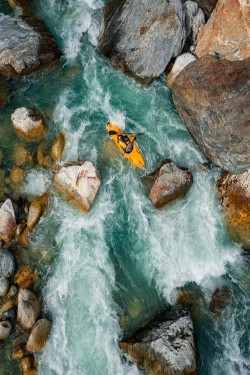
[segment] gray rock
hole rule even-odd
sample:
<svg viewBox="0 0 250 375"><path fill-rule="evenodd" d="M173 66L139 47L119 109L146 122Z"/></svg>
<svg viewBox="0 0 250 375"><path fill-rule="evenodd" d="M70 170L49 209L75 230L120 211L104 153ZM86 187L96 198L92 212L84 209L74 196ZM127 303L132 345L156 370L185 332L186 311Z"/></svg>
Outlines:
<svg viewBox="0 0 250 375"><path fill-rule="evenodd" d="M10 241L13 237L15 233L16 227L16 221L14 209L11 199L7 199L2 205L0 209L0 240L2 240L6 242Z"/></svg>
<svg viewBox="0 0 250 375"><path fill-rule="evenodd" d="M140 1L136 0L113 0L110 4L106 5L104 10L105 22L104 31L99 41L98 47L101 53L108 57L114 66L120 68L126 73L132 76L142 83L149 84L163 72L168 64L171 58L179 55L185 42L186 36L183 10L180 0L155 0L152 4L151 0Z"/></svg>
<svg viewBox="0 0 250 375"><path fill-rule="evenodd" d="M187 193L191 186L193 181L192 174L188 169L182 168L177 167L171 160L167 160L163 165L151 174L151 175L155 181L150 192L150 198L152 202L156 208L162 208L170 203L174 201L182 198Z"/></svg>
<svg viewBox="0 0 250 375"><path fill-rule="evenodd" d="M9 288L9 282L8 278L4 277L1 277L0 280L0 297L2 297L6 296L7 293Z"/></svg>
<svg viewBox="0 0 250 375"><path fill-rule="evenodd" d="M1 321L0 324L0 339L3 340L7 338L9 336L12 326L10 322L6 320L7 321Z"/></svg>
<svg viewBox="0 0 250 375"><path fill-rule="evenodd" d="M36 296L30 290L26 289L22 289L19 291L18 298L18 315L17 313L18 320L23 328L29 330L27 329L31 329L34 325L39 315L40 311L40 304Z"/></svg>
<svg viewBox="0 0 250 375"><path fill-rule="evenodd" d="M187 65L178 75L174 81L172 87L174 104L189 131L205 155L216 164L224 169L234 173L239 173L250 167L250 105L250 58L240 61L235 61L219 60L212 56L206 55Z"/></svg>
<svg viewBox="0 0 250 375"><path fill-rule="evenodd" d="M204 12L208 19L210 17L216 5L217 1L218 0L194 0ZM182 0L183 3L185 3L185 0Z"/></svg>
<svg viewBox="0 0 250 375"><path fill-rule="evenodd" d="M60 52L53 37L43 22L33 17L16 17L14 18L7 15L0 14L0 72L4 75L24 75L38 70L50 64L60 57Z"/></svg>
<svg viewBox="0 0 250 375"><path fill-rule="evenodd" d="M195 47L197 42L198 33L200 29L205 23L205 16L203 12L199 6L193 1L188 0L188 1L184 3L183 8L184 13L185 17L185 23L187 39L189 40L190 45Z"/></svg>
<svg viewBox="0 0 250 375"><path fill-rule="evenodd" d="M6 277L6 278L11 276L14 274L15 268L15 264L14 259L12 255L8 250L4 249L0 249L0 276L1 278Z"/></svg>
<svg viewBox="0 0 250 375"><path fill-rule="evenodd" d="M141 366L145 374L156 375L162 374L181 375L194 375L196 372L196 359L193 324L188 312L182 308L178 308L162 313L152 320L146 327L141 330L130 339L125 341L120 342L120 346L129 356L133 361Z"/></svg>
<svg viewBox="0 0 250 375"><path fill-rule="evenodd" d="M11 321L16 319L16 309L14 308L12 308L6 311L2 314L2 320L9 320Z"/></svg>

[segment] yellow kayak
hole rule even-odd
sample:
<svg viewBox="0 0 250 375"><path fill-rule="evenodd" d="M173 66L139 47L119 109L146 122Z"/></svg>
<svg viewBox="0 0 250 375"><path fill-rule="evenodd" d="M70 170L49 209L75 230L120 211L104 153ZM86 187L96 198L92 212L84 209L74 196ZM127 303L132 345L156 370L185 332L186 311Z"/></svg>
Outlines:
<svg viewBox="0 0 250 375"><path fill-rule="evenodd" d="M119 127L113 124L109 123L107 125L107 130L108 130L111 137L114 141L117 147L122 154L134 165L138 168L142 168L143 167L145 162L144 161L143 157L136 143L134 142L133 141L133 137L128 138L126 133L122 131ZM122 137L126 139L127 138L129 143L128 147L128 149L131 144L130 150L129 148L128 152L125 151L124 142L121 142L120 138Z"/></svg>

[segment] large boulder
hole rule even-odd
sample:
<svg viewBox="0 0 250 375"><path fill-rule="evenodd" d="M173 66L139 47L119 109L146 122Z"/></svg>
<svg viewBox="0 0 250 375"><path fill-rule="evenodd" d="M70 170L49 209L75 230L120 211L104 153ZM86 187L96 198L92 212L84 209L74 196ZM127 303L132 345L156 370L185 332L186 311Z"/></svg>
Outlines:
<svg viewBox="0 0 250 375"><path fill-rule="evenodd" d="M141 83L148 84L160 75L165 69L172 57L178 56L182 49L186 38L183 9L180 0L155 0L152 4L151 0L140 1L136 0L112 0L104 9L104 14L105 22L104 31L99 41L98 47L101 52L110 59L112 64L137 79Z"/></svg>
<svg viewBox="0 0 250 375"><path fill-rule="evenodd" d="M217 184L218 188L218 192L221 199L222 204L225 210L226 217L230 231L234 239L239 242L243 243L244 247L250 250L250 168L248 170L240 174L234 175L227 172L223 173Z"/></svg>
<svg viewBox="0 0 250 375"><path fill-rule="evenodd" d="M23 140L28 142L31 141L36 141L41 139L46 135L46 130L44 120L42 116L38 114L31 110L24 107L22 107L15 110L11 117L12 123L16 131L18 136Z"/></svg>
<svg viewBox="0 0 250 375"><path fill-rule="evenodd" d="M68 163L63 166L60 171L56 173L53 184L58 191L65 195L68 201L84 212L88 212L92 205L101 182L101 177L99 173L91 162L86 161L84 162L72 163Z"/></svg>
<svg viewBox="0 0 250 375"><path fill-rule="evenodd" d="M162 313L155 318L144 328L134 335L131 339L120 342L120 347L128 354L129 358L140 366L146 374L153 375L196 375L196 359L193 324L188 312L182 308L178 308Z"/></svg>
<svg viewBox="0 0 250 375"><path fill-rule="evenodd" d="M15 264L14 259L12 255L8 250L4 249L0 249L0 277L7 277L7 278L13 275L15 270Z"/></svg>
<svg viewBox="0 0 250 375"><path fill-rule="evenodd" d="M40 304L37 298L34 293L27 289L20 289L19 293L18 294L18 312L17 316L18 320L23 328L27 330L31 329L35 324L40 313Z"/></svg>
<svg viewBox="0 0 250 375"><path fill-rule="evenodd" d="M7 199L2 205L0 208L0 240L2 240L6 242L10 241L13 237L15 233L16 227L17 227L16 222L15 214L11 199Z"/></svg>
<svg viewBox="0 0 250 375"><path fill-rule="evenodd" d="M235 62L224 60L219 60L212 56L207 55L187 65L176 78L172 86L174 103L180 115L188 129L205 155L216 164L225 169L235 173L250 167L250 124L249 120L250 114L250 59Z"/></svg>
<svg viewBox="0 0 250 375"><path fill-rule="evenodd" d="M47 190L46 192L32 202L29 209L27 221L27 228L32 231L39 222L42 215L44 214L48 207L49 199L49 193Z"/></svg>
<svg viewBox="0 0 250 375"><path fill-rule="evenodd" d="M199 57L209 54L216 54L223 58L230 60L242 60L250 57L250 7L248 1L236 0L218 0L215 10L207 23L202 29L198 38L197 49L196 47L195 54Z"/></svg>
<svg viewBox="0 0 250 375"><path fill-rule="evenodd" d="M190 171L184 168L180 168L174 164L171 160L166 160L162 166L155 171L150 175L148 177L155 181L151 189L150 194L150 198L152 202L156 208L162 208L174 201L182 198L187 193L191 186L193 181L192 174Z"/></svg>
<svg viewBox="0 0 250 375"><path fill-rule="evenodd" d="M30 335L26 346L26 350L30 352L35 351L42 351L47 341L52 327L52 323L48 320L44 318L37 321L32 330Z"/></svg>
<svg viewBox="0 0 250 375"><path fill-rule="evenodd" d="M0 74L8 76L25 75L38 70L50 64L59 58L61 55L54 38L53 37L43 22L33 17L11 17L7 15L0 14Z"/></svg>

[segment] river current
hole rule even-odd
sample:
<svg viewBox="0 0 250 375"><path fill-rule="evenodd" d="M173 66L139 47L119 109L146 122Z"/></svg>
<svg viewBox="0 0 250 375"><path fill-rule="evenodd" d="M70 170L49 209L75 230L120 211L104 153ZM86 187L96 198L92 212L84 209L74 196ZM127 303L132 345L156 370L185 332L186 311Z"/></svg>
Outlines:
<svg viewBox="0 0 250 375"><path fill-rule="evenodd" d="M53 330L44 352L40 358L40 375L140 375L138 368L126 360L118 346L118 340L133 333L143 322L175 301L176 289L182 286L203 296L203 309L196 320L195 327L199 364L199 375L250 375L249 346L249 298L250 276L248 272L249 257L230 238L224 221L222 209L216 195L216 181L221 171L213 165L211 171L200 166L207 161L190 136L174 108L169 90L163 76L146 89L111 67L109 62L98 53L95 47L102 25L102 8L104 4L101 0L35 0L37 15L46 22L56 39L64 55L62 62L51 69L12 83L12 95L2 117L0 145L9 155L5 161L6 167L11 165L11 149L18 141L10 125L9 116L19 106L33 107L44 115L49 130L47 142L51 143L59 131L63 132L68 140L63 161L91 160L102 174L102 184L91 211L84 215L71 206L52 189L52 198L49 211L33 235L30 255L44 276L42 292L45 303L44 310L53 321ZM194 178L193 186L184 199L162 211L156 211L148 199L149 190L142 178L152 171L166 158L170 158L180 166L187 167L192 171ZM118 152L108 139L105 124L110 120L129 130L144 133L136 138L147 162L144 170L135 170ZM214 289L226 284L232 291L232 298L219 321L212 318L207 309ZM39 195L51 185L52 173L37 167L31 171L26 180L24 188L28 194ZM8 375L16 374L16 369L10 365ZM0 11L9 12L8 6Z"/></svg>

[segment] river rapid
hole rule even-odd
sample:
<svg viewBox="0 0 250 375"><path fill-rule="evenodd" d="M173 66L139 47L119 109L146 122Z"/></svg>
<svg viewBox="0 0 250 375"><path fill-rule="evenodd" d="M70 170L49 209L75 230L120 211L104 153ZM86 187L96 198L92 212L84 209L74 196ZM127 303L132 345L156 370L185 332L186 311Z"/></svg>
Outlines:
<svg viewBox="0 0 250 375"><path fill-rule="evenodd" d="M249 346L249 298L250 276L248 272L249 257L231 239L225 226L222 209L216 195L216 181L221 171L213 165L211 171L200 166L207 161L190 136L174 108L169 90L163 76L146 89L111 67L109 62L98 53L95 47L102 25L102 8L104 4L101 0L35 0L37 15L46 22L56 39L64 55L61 63L48 70L12 83L12 97L3 112L1 130L0 147L9 152L18 141L9 123L9 116L15 108L22 106L35 108L44 115L48 128L48 143L52 142L58 132L63 132L68 140L63 161L91 160L102 174L102 184L91 211L85 215L73 208L52 189L52 199L49 211L36 230L32 238L31 254L44 276L42 291L46 313L53 321L52 333L40 360L40 375L140 375L138 368L126 360L118 345L119 339L132 333L147 319L175 302L176 288L183 287L204 297L202 311L196 316L195 327L199 365L199 375L250 375ZM183 200L162 211L156 211L148 199L149 191L142 178L167 158L171 158L177 165L190 168L194 177L194 184ZM108 138L105 125L110 120L129 131L143 132L137 139L146 161L144 170L136 170L122 158ZM214 289L226 284L232 291L232 298L219 321L212 318L207 309ZM24 187L27 193L39 195L51 185L52 172L37 168L28 175ZM17 374L16 368L9 366L8 374ZM11 155L5 159L6 167L11 166ZM8 12L8 6L0 10Z"/></svg>

